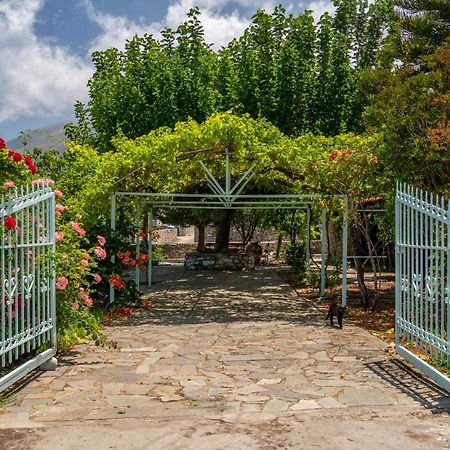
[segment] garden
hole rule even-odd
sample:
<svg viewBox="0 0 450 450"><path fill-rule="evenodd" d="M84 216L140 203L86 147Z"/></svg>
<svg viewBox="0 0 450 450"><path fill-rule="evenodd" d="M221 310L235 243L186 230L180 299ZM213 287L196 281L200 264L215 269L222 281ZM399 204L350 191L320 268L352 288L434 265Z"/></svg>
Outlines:
<svg viewBox="0 0 450 450"><path fill-rule="evenodd" d="M151 302L143 299L130 273L150 270L158 250L152 242L157 238L156 219L178 226L197 226L200 236L209 223L216 229L215 252L229 248L231 224L240 229L244 245L250 242L256 227L272 230L278 238L292 243L286 254L294 269L288 281L310 298L318 298L319 270L305 259L306 232L320 240L321 228L307 223L304 216L283 210L261 211L256 215L247 211L159 208L135 199L117 204L115 230L110 227L111 196L117 192L203 194L211 193L204 164L219 183L225 183L225 154L231 158L230 175L234 181L251 170L253 175L243 191L248 195L319 195L311 202L313 223L320 223L322 209L327 211L328 266L328 300L339 300L342 253L342 203L331 196L338 194L349 199L349 253L359 258L348 259L357 281L351 297L352 320L388 337L393 327L393 284L382 279L393 267L395 183L406 183L449 198L450 192L450 21L446 4L437 2L374 0L338 0L334 17L325 12L316 24L310 10L293 17L280 6L271 13L258 10L242 36L215 52L204 39L200 10L194 7L177 30L163 29L160 39L147 35L128 40L123 51L112 48L92 54L95 72L89 81L89 101L74 105L77 121L66 125L67 153L27 148L23 154L8 149L7 143L0 139L0 203L19 195L25 185L52 187L56 201L54 269L56 290L58 350L63 351L92 340L99 346L107 342L101 328L105 322L131 316L135 309L151 309ZM25 226L10 215L1 220L3 240ZM143 209L140 221L135 219L137 205ZM115 303L110 303L110 289L115 289Z"/></svg>

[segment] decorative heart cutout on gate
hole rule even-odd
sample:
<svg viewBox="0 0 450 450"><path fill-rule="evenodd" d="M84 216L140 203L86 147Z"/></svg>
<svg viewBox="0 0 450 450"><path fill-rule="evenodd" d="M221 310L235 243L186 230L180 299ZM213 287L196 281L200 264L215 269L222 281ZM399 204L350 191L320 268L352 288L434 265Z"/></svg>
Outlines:
<svg viewBox="0 0 450 450"><path fill-rule="evenodd" d="M6 296L5 303L7 306L13 303L14 302L15 294L17 289L17 285L15 277L10 279L5 279L3 284Z"/></svg>
<svg viewBox="0 0 450 450"><path fill-rule="evenodd" d="M44 293L48 291L48 284L46 279L41 282L40 291L42 293Z"/></svg>
<svg viewBox="0 0 450 450"><path fill-rule="evenodd" d="M31 294L34 284L34 278L33 274L28 274L30 275L24 275L22 278L23 288L25 295L25 299L29 299L31 298Z"/></svg>

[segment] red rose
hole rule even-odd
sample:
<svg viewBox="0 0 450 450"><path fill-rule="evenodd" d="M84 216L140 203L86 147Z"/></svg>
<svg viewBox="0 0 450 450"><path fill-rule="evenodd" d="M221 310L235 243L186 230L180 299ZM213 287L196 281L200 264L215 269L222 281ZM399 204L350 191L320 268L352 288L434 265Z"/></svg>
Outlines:
<svg viewBox="0 0 450 450"><path fill-rule="evenodd" d="M16 228L16 223L15 219L11 216L6 216L4 220L4 225L5 229L10 230L12 230Z"/></svg>
<svg viewBox="0 0 450 450"><path fill-rule="evenodd" d="M9 151L9 154L15 162L19 162L22 161L23 158L21 154L17 152L11 151Z"/></svg>
<svg viewBox="0 0 450 450"><path fill-rule="evenodd" d="M28 166L29 169L33 175L37 173L37 168L35 164L33 163L29 165Z"/></svg>
<svg viewBox="0 0 450 450"><path fill-rule="evenodd" d="M6 143L1 137L0 139L0 149L2 149L6 148Z"/></svg>
<svg viewBox="0 0 450 450"><path fill-rule="evenodd" d="M29 165L34 163L33 162L33 161L31 157L29 156L25 156L24 160L25 164Z"/></svg>

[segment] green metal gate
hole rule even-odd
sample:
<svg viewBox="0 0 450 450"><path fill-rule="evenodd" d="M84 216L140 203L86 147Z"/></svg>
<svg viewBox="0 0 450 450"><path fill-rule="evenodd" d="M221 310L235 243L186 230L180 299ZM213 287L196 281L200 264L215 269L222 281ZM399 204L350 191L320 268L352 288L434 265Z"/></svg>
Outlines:
<svg viewBox="0 0 450 450"><path fill-rule="evenodd" d="M444 373L442 369L450 368L450 203L439 197L427 192L403 184L397 186L396 198L396 348L398 353L422 371L450 393L450 380Z"/></svg>
<svg viewBox="0 0 450 450"><path fill-rule="evenodd" d="M0 378L0 392L31 371L44 363L56 353L56 307L53 256L55 248L55 201L53 189L44 183L39 183L27 188L11 190L8 196L0 198L0 372L5 373Z"/></svg>

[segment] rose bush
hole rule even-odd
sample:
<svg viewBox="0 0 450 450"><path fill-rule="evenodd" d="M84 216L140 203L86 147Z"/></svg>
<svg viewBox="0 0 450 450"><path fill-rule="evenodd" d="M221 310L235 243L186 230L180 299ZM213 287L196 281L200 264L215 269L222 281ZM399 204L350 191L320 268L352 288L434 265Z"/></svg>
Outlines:
<svg viewBox="0 0 450 450"><path fill-rule="evenodd" d="M103 337L100 331L101 323L99 316L92 310L93 302L91 296L93 284L97 282L95 248L86 249L87 242L84 238L85 232L80 224L69 214L67 205L58 204L56 210L56 227L55 240L57 244L54 256L56 275L57 329L58 348L63 351L75 344L87 339L93 339L99 344L103 342ZM16 195L15 187L30 185L37 186L43 184L54 187L55 183L51 178L37 178L37 166L31 156L26 156L8 149L5 141L0 138L0 192L12 197ZM6 216L2 225L8 230L13 230L21 226L13 216ZM55 196L59 199L63 197L63 191L56 189Z"/></svg>

